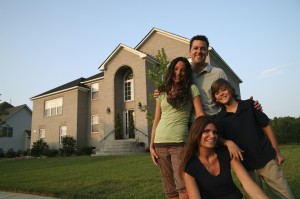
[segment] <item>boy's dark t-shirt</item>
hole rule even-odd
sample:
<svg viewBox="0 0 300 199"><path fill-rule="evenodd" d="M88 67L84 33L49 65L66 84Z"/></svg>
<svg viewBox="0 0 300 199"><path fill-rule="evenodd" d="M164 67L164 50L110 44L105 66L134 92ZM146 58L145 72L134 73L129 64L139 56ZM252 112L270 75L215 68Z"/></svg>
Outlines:
<svg viewBox="0 0 300 199"><path fill-rule="evenodd" d="M185 168L185 172L194 177L197 183L201 196L201 198L206 199L241 199L243 196L235 185L232 179L230 162L230 158L228 150L224 147L219 147L216 151L218 158L220 166L220 174L215 176L208 172L198 158L194 155L188 162Z"/></svg>
<svg viewBox="0 0 300 199"><path fill-rule="evenodd" d="M254 107L254 100L238 100L238 107L236 113L227 112L225 106L217 115L217 122L218 126L219 136L227 140L232 140L236 144L244 151L243 155L244 159L242 162L247 170L253 170L261 168L271 160L274 159L276 154L269 141L264 134L263 127L266 127L269 123L269 119L266 114L261 111L257 111Z"/></svg>

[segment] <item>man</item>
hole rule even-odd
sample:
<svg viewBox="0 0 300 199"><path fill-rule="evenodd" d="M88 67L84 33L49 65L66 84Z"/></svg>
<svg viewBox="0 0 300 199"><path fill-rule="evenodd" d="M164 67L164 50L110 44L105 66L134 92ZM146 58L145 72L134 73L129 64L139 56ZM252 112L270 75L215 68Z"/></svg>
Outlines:
<svg viewBox="0 0 300 199"><path fill-rule="evenodd" d="M197 35L192 38L190 42L189 54L190 54L192 61L193 76L195 84L197 85L199 89L204 111L206 115L215 115L220 111L220 107L218 107L211 97L211 86L214 81L220 78L227 79L227 77L225 73L222 69L214 67L207 63L206 62L206 58L208 54L209 41L206 36L201 35Z"/></svg>

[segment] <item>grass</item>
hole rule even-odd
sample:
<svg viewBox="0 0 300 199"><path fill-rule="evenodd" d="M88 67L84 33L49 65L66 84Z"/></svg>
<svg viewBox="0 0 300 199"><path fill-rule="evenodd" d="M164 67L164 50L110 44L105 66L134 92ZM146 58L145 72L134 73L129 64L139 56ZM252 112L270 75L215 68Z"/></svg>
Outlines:
<svg viewBox="0 0 300 199"><path fill-rule="evenodd" d="M158 168L153 165L149 154L143 155L129 156L93 157L86 156L64 157L20 160L6 159L0 159L0 190L5 191L28 193L66 199L70 198L89 199L99 198L116 199L120 198L125 199L146 199L165 198ZM280 147L287 160L283 166L286 177L296 198L300 198L300 190L297 188L300 187L300 157L297 155L300 154L300 145L286 145Z"/></svg>

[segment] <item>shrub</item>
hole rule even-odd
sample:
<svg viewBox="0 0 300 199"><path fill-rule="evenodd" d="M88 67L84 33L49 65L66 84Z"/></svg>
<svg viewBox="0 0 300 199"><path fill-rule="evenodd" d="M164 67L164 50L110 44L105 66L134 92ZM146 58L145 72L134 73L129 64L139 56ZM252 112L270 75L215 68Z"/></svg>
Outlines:
<svg viewBox="0 0 300 199"><path fill-rule="evenodd" d="M15 149L11 148L6 152L6 157L9 158L13 158L17 156L17 153L13 150Z"/></svg>
<svg viewBox="0 0 300 199"><path fill-rule="evenodd" d="M94 148L95 147L89 146L85 146L87 147L82 147L78 153L76 154L81 155L91 155Z"/></svg>
<svg viewBox="0 0 300 199"><path fill-rule="evenodd" d="M0 150L0 158L4 158L5 157L5 153L3 149L1 147Z"/></svg>
<svg viewBox="0 0 300 199"><path fill-rule="evenodd" d="M76 140L71 136L64 136L62 139L62 148L59 149L61 150L59 150L61 154L65 156L69 156L73 154L75 154L76 150Z"/></svg>
<svg viewBox="0 0 300 199"><path fill-rule="evenodd" d="M37 140L39 141L34 142L32 147L31 150L31 155L36 157L40 157L48 155L47 154L49 149L49 145L42 139Z"/></svg>
<svg viewBox="0 0 300 199"><path fill-rule="evenodd" d="M55 157L59 155L59 150L55 149L48 149L47 154L48 157Z"/></svg>

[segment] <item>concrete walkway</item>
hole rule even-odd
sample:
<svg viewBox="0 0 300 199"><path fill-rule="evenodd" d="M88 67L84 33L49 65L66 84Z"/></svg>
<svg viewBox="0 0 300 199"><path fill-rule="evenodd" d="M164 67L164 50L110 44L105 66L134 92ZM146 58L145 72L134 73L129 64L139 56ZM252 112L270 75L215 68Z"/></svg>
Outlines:
<svg viewBox="0 0 300 199"><path fill-rule="evenodd" d="M0 199L54 199L56 198L41 196L32 195L28 194L16 193L6 192L0 191Z"/></svg>

